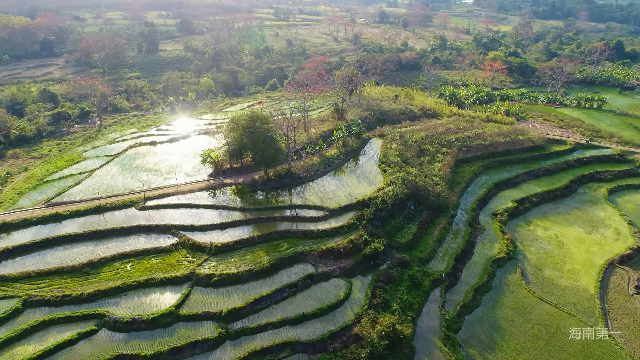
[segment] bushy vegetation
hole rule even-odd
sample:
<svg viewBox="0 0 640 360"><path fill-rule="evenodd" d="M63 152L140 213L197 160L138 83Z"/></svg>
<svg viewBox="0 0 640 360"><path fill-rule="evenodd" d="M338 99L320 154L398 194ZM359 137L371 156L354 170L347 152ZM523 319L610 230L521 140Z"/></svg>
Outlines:
<svg viewBox="0 0 640 360"><path fill-rule="evenodd" d="M468 110L474 106L483 106L495 103L505 102L503 107L510 112L522 113L522 109L517 109L509 108L508 102L518 102L534 104L602 109L607 105L607 101L604 96L596 94L575 94L570 96L535 92L523 89L517 90L492 90L488 88L471 85L467 87L443 86L438 89L437 96L445 100L451 105Z"/></svg>

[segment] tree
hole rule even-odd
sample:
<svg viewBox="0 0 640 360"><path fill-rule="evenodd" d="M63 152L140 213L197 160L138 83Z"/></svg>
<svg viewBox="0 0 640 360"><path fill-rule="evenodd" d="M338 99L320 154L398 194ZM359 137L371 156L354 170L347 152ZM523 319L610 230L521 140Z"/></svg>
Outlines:
<svg viewBox="0 0 640 360"><path fill-rule="evenodd" d="M0 144L4 144L8 143L11 139L12 135L13 123L13 119L4 109L0 109Z"/></svg>
<svg viewBox="0 0 640 360"><path fill-rule="evenodd" d="M83 38L79 47L78 56L83 60L93 63L101 68L106 74L108 67L121 67L127 63L128 47L124 39L108 33L102 33L95 35L88 35Z"/></svg>
<svg viewBox="0 0 640 360"><path fill-rule="evenodd" d="M467 54L467 55L456 58L455 62L457 70L461 71L462 79L462 83L467 83L467 73L472 70L476 60L476 56L471 54Z"/></svg>
<svg viewBox="0 0 640 360"><path fill-rule="evenodd" d="M248 153L248 145L243 132L246 127L246 122L249 118L239 115L231 118L224 127L224 137L227 148L227 154L229 162L229 167L233 168L233 161L238 161L242 167L244 159Z"/></svg>
<svg viewBox="0 0 640 360"><path fill-rule="evenodd" d="M216 86L213 80L212 80L208 78L201 78L199 82L199 90L202 96L208 97L212 97L215 94L216 90Z"/></svg>
<svg viewBox="0 0 640 360"><path fill-rule="evenodd" d="M111 86L99 77L89 76L77 77L67 81L64 85L64 90L65 96L71 100L78 102L90 102L93 106L98 118L98 123L101 128L103 121L103 115L107 112L109 104L114 96L111 91Z"/></svg>
<svg viewBox="0 0 640 360"><path fill-rule="evenodd" d="M243 156L248 153L251 157L252 163L263 170L266 177L269 168L281 163L285 156L285 152L280 143L277 136L277 132L270 117L259 111L255 110L246 113L234 116L225 127L225 133L230 154L234 157Z"/></svg>
<svg viewBox="0 0 640 360"><path fill-rule="evenodd" d="M362 79L362 74L355 68L345 66L341 69L335 72L334 81L333 92L336 97L336 107L335 111L338 119L341 120L345 119L346 105L347 100L355 93L358 97L358 102L360 102Z"/></svg>
<svg viewBox="0 0 640 360"><path fill-rule="evenodd" d="M276 79L273 79L269 81L265 87L265 90L268 91L277 91L280 87Z"/></svg>
<svg viewBox="0 0 640 360"><path fill-rule="evenodd" d="M440 12L437 17L437 22L441 25L443 29L446 29L448 26L450 22L449 15L447 12Z"/></svg>
<svg viewBox="0 0 640 360"><path fill-rule="evenodd" d="M380 77L384 74L394 69L394 64L390 57L386 55L381 55L371 54L366 56L364 60L364 67L363 74L367 76L367 78L375 82L379 81Z"/></svg>
<svg viewBox="0 0 640 360"><path fill-rule="evenodd" d="M378 21L382 23L387 22L388 22L390 17L388 12L383 9L378 12L377 17Z"/></svg>
<svg viewBox="0 0 640 360"><path fill-rule="evenodd" d="M612 53L616 60L622 60L626 59L626 47L625 43L621 39L617 39L612 43L611 48Z"/></svg>
<svg viewBox="0 0 640 360"><path fill-rule="evenodd" d="M410 25L410 21L409 20L406 16L401 18L400 23L401 27L406 30Z"/></svg>
<svg viewBox="0 0 640 360"><path fill-rule="evenodd" d="M604 43L593 45L587 49L585 56L586 56L585 60L586 64L590 67L592 74L606 61L611 57L612 53L611 49L608 44Z"/></svg>
<svg viewBox="0 0 640 360"><path fill-rule="evenodd" d="M221 170L222 166L222 157L220 153L219 149L204 149L200 154L201 159L200 161L202 166L208 166L212 168L213 174L217 173Z"/></svg>
<svg viewBox="0 0 640 360"><path fill-rule="evenodd" d="M44 37L40 40L39 44L40 52L43 56L50 57L55 55L55 44L53 40L49 38L45 37Z"/></svg>
<svg viewBox="0 0 640 360"><path fill-rule="evenodd" d="M302 109L299 103L293 99L282 103L282 105L276 108L271 115L274 126L278 129L285 142L285 148L288 167L291 171L292 163L292 151L296 144L296 136L297 130L303 119Z"/></svg>
<svg viewBox="0 0 640 360"><path fill-rule="evenodd" d="M438 66L434 65L427 64L423 64L422 71L420 78L422 87L428 90L429 94L432 94L434 85L435 85L440 77L438 71L440 70Z"/></svg>
<svg viewBox="0 0 640 360"><path fill-rule="evenodd" d="M562 89L564 89L567 85L573 81L577 67L577 63L569 58L561 57L540 67L540 71L542 75L541 80L544 85L546 85L549 92L554 90L556 95L559 95Z"/></svg>
<svg viewBox="0 0 640 360"><path fill-rule="evenodd" d="M191 35L195 33L195 27L193 21L187 18L182 18L179 22L177 26L178 31L186 35Z"/></svg>
<svg viewBox="0 0 640 360"><path fill-rule="evenodd" d="M508 75L507 66L501 62L497 61L486 61L479 67L484 72L480 75L487 80L487 77L490 81L490 86L493 87L495 81L498 76L503 75Z"/></svg>
<svg viewBox="0 0 640 360"><path fill-rule="evenodd" d="M326 92L329 80L329 76L326 72L325 65L328 61L328 56L312 56L308 61L302 64L303 70L294 75L292 79L286 85L287 90L292 93L300 104L302 109L304 128L307 134L307 139L310 139L310 134L311 126L309 114L309 106L311 101L319 95Z"/></svg>

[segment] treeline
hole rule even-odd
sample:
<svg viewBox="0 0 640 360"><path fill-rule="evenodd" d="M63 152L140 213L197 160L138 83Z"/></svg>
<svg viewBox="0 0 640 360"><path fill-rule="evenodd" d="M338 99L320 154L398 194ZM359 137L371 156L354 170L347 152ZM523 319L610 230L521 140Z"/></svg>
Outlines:
<svg viewBox="0 0 640 360"><path fill-rule="evenodd" d="M440 84L481 84L500 87L511 84L525 85L545 85L549 91L558 94L569 84L576 83L612 85L627 89L639 88L640 82L640 49L628 46L623 39L591 42L578 26L570 25L535 28L530 20L523 20L509 31L503 31L490 24L477 28L456 26L455 30L472 37L472 42L463 42L440 35L427 48L417 49L398 36L388 41L363 45L365 56L360 58L359 63L375 58L376 60L360 67L375 68L381 74L397 71L422 69L420 84L432 92Z"/></svg>
<svg viewBox="0 0 640 360"><path fill-rule="evenodd" d="M640 3L632 1L601 2L593 0L566 0L562 1L556 0L475 0L474 4L502 13L513 15L521 15L524 13L529 13L537 18L547 20L562 20L571 18L594 22L604 23L611 22L636 26L640 26Z"/></svg>

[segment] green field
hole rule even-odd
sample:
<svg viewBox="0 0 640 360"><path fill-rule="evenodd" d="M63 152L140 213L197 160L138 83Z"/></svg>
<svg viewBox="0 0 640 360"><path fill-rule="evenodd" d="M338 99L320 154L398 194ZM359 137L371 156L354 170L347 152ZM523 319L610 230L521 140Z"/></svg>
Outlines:
<svg viewBox="0 0 640 360"><path fill-rule="evenodd" d="M429 263L429 267L432 272L443 272L449 268L454 257L460 250L466 233L468 229L468 213L476 199L481 195L483 190L497 182L514 176L521 173L541 167L561 163L568 160L580 157L585 157L603 155L612 153L611 149L599 149L595 150L580 150L568 155L563 155L547 160L539 160L519 164L493 168L480 174L469 186L460 199L459 206L457 213L450 231L447 237L433 260Z"/></svg>
<svg viewBox="0 0 640 360"><path fill-rule="evenodd" d="M631 234L627 224L606 199L607 188L614 183L594 183L583 186L573 195L564 199L539 206L508 224L507 228L513 235L518 247L518 258L522 265L525 278L535 292L539 295L578 315L593 325L597 324L599 310L596 305L599 288L598 280L603 267L606 262L635 244L635 240Z"/></svg>
<svg viewBox="0 0 640 360"><path fill-rule="evenodd" d="M572 108L559 108L553 110L579 119L600 129L612 132L619 138L636 144L640 142L640 119L616 114L603 110Z"/></svg>
<svg viewBox="0 0 640 360"><path fill-rule="evenodd" d="M220 275L260 269L276 262L284 257L291 256L307 251L316 250L323 246L337 243L346 237L338 236L339 237L315 239L283 239L260 245L250 246L243 249L215 255L208 259L198 270L198 274L210 274Z"/></svg>
<svg viewBox="0 0 640 360"><path fill-rule="evenodd" d="M483 297L481 306L466 318L463 329L458 335L465 352L475 359L497 360L556 359L626 359L626 355L609 340L584 340L568 339L571 328L595 327L590 324L586 324L574 317L540 300L526 290L523 280L516 270L516 263L512 261L498 271L491 291Z"/></svg>
<svg viewBox="0 0 640 360"><path fill-rule="evenodd" d="M173 252L127 258L106 264L81 272L70 274L60 274L9 281L0 281L0 294L4 295L44 297L51 296L56 297L66 295L77 296L87 292L96 291L129 284L165 277L185 275L194 270L204 258L204 254L193 251L179 250Z"/></svg>
<svg viewBox="0 0 640 360"><path fill-rule="evenodd" d="M602 86L577 86L570 89L569 93L597 93L606 97L608 102L607 109L617 109L629 112L640 112L640 96L632 93L620 93L617 88Z"/></svg>
<svg viewBox="0 0 640 360"><path fill-rule="evenodd" d="M621 210L638 226L640 225L640 190L624 190L626 191L615 192L609 196L609 200Z"/></svg>
<svg viewBox="0 0 640 360"><path fill-rule="evenodd" d="M620 333L613 335L636 359L640 354L640 303L637 295L631 295L630 280L634 278L637 282L637 272L634 273L634 269L624 266L614 268L606 279L606 289L605 302L607 314L609 320L611 331Z"/></svg>
<svg viewBox="0 0 640 360"><path fill-rule="evenodd" d="M498 237L493 226L492 213L509 206L515 200L537 193L562 186L580 175L598 171L629 169L633 164L603 163L577 167L548 176L535 179L497 194L480 212L479 219L484 230L477 240L473 256L466 265L458 282L446 295L445 308L448 312L455 309L462 300L467 292L474 288L476 283L481 280L481 276L487 272L491 260L500 254L506 251L504 244L498 242Z"/></svg>

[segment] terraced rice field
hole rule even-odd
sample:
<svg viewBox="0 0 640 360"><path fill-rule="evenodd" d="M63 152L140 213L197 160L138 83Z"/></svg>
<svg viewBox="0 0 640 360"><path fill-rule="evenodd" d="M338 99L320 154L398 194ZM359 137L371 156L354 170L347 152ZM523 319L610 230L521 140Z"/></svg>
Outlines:
<svg viewBox="0 0 640 360"><path fill-rule="evenodd" d="M85 199L124 193L150 188L206 179L210 170L200 164L199 154L203 149L219 147L222 141L220 137L215 138L204 135L199 135L180 141L152 146L142 146L131 149L91 175L87 180L53 200L56 201L68 201ZM161 136L148 137L149 140L158 141ZM112 144L117 147L128 142ZM98 155L112 155L102 153ZM139 141L139 139L129 141Z"/></svg>
<svg viewBox="0 0 640 360"><path fill-rule="evenodd" d="M573 158L585 157L602 155L614 152L609 149L596 150L579 150L571 154L559 156L551 159L526 162L521 164L504 166L491 169L479 175L469 186L461 198L458 210L449 234L433 260L429 264L429 269L433 272L443 272L450 267L454 257L460 250L463 244L464 237L468 230L468 214L475 200L481 195L482 191L492 184L504 179L538 168L564 162Z"/></svg>
<svg viewBox="0 0 640 360"><path fill-rule="evenodd" d="M609 200L629 217L636 225L640 225L640 191L636 189L632 190L627 190L613 193L609 196Z"/></svg>
<svg viewBox="0 0 640 360"><path fill-rule="evenodd" d="M492 214L511 205L516 200L530 195L566 185L570 181L580 175L601 171L610 171L627 169L632 167L632 163L601 163L573 168L548 176L536 179L497 194L480 212L479 221L484 230L478 238L471 260L467 263L457 284L446 294L445 310L451 311L458 306L467 292L474 287L487 271L491 260L506 251L504 244L500 243L493 224Z"/></svg>
<svg viewBox="0 0 640 360"><path fill-rule="evenodd" d="M94 170L99 167L103 165L107 162L113 158L105 155L104 157L98 157L90 158L69 167L50 176L45 180L49 181L68 176L88 172Z"/></svg>
<svg viewBox="0 0 640 360"><path fill-rule="evenodd" d="M389 248L392 260L383 266L345 253L367 240L362 234L380 236L365 199L386 184L378 164L384 149L380 140L371 140L362 155L338 171L294 189L261 193L234 188L187 194L149 201L143 206L68 218L0 233L0 252L11 255L0 262L0 360L36 355L56 343L55 351L47 350L48 359L168 358L199 360L290 356L290 345L295 345L291 359L303 359L320 348L312 344L350 325L369 304L380 305L377 292L385 286L394 287L394 271L405 265L428 276L426 281L410 278L400 285L427 292L421 316L402 320L403 324L415 324L415 359L444 359L456 355L449 336L458 336L465 356L471 359L622 359L637 351L636 299L625 286L640 273L634 262L619 265L607 274L605 304L611 326L625 334L615 336L625 350L610 340L579 341L567 339L570 327L600 327L599 283L605 264L637 243L628 224L608 199L633 220L638 217L639 190L626 190L607 195L612 186L640 184L640 177L629 171L636 165L631 158L613 158L611 148L548 153L544 160L513 161L510 166L499 161L472 179L461 197L451 228L421 230L416 220L397 230L405 238L424 230L423 238L441 238L443 243L419 244L405 253L420 252L420 257L402 265L404 248ZM498 183L526 173L528 180L497 193L479 210L475 203ZM122 135L116 144L165 135L181 127L175 124L147 132ZM148 146L126 151L66 195L85 184L103 189L102 185L87 182L94 176L105 181L105 170ZM497 212L512 206L523 201L528 211L516 218L497 217ZM184 120L183 134L196 134L204 120ZM559 195L545 204L542 194L551 190ZM577 177L589 184L567 190ZM69 337L92 328L75 342ZM497 257L503 259L495 273L493 265ZM376 278L377 283L369 301L370 285ZM588 157L588 164L572 160ZM122 175L133 172L123 166ZM468 169L481 168L472 162Z"/></svg>
<svg viewBox="0 0 640 360"><path fill-rule="evenodd" d="M170 327L155 330L125 333L119 333L103 329L95 335L57 353L48 359L54 360L73 359L108 359L118 355L125 354L154 353L168 348L180 346L199 339L208 338L213 338L219 333L219 328L215 322L209 321L202 322L178 323Z"/></svg>
<svg viewBox="0 0 640 360"><path fill-rule="evenodd" d="M151 136L147 137L135 138L130 140L118 142L105 146L93 149L88 151L83 154L87 158L99 157L116 155L126 150L131 147L138 146L146 144L155 143L161 143L166 142L170 140L176 136L171 135L167 136Z"/></svg>
<svg viewBox="0 0 640 360"><path fill-rule="evenodd" d="M235 329L250 326L278 321L283 319L292 318L299 315L310 313L315 310L338 302L341 298L348 294L349 285L346 281L339 279L331 279L331 280L317 284L279 303L239 321L233 323L228 326L232 329Z"/></svg>
<svg viewBox="0 0 640 360"><path fill-rule="evenodd" d="M477 199L496 182L533 169L570 160L572 156L565 155L547 160L493 168L477 176L463 195L452 228L429 266L436 276L449 268L445 259L452 260L462 249L442 249L471 235L469 258L455 260L463 263L444 299L439 299L440 289L433 289L418 320L414 341L416 349L415 359L445 359L457 350L442 344L441 325L442 316L450 316L448 331L456 332L466 359L536 359L629 358L627 351L634 352L639 340L634 316L629 316L636 300L626 292L619 268L611 273L607 293L614 294L605 302L612 326L616 321L621 325L610 330L626 332L627 336L614 335L626 349L616 346L611 340L585 341L569 340L569 330L574 327L595 329L603 324L598 300L601 293L600 280L606 263L636 244L628 225L607 199L624 211L637 214L638 190L626 190L608 195L609 189L624 185L640 184L640 178L622 176L637 164L631 161L625 163L602 161L580 166L572 165L564 170L541 177L530 174L533 179L498 193L471 219L469 215ZM605 182L593 182L579 187L577 192L563 194L559 200L536 204L546 192L562 194L569 183L578 178L598 179L598 173L620 178ZM518 218L500 220L500 210L513 206L524 198L534 202L534 206ZM518 259L497 270L494 278L492 261L500 257L507 259L512 256ZM514 237L513 250L503 239L500 221L507 221L505 230ZM490 292L474 293L479 285ZM587 156L598 156L605 153L598 152Z"/></svg>
<svg viewBox="0 0 640 360"><path fill-rule="evenodd" d="M0 275L49 269L68 266L72 266L84 263L93 259L97 259L127 252L152 248L166 247L175 243L178 239L170 235L152 234L145 234L141 235L134 235L123 237L112 237L104 239L87 241L57 246L0 262Z"/></svg>
<svg viewBox="0 0 640 360"><path fill-rule="evenodd" d="M512 261L498 271L491 291L483 297L481 306L466 318L463 329L458 335L465 353L475 359L522 359L626 359L625 354L610 340L605 339L595 340L581 340L569 339L570 328L585 328L591 326L570 315L538 299L525 288L525 283L516 271L516 263Z"/></svg>
<svg viewBox="0 0 640 360"><path fill-rule="evenodd" d="M280 271L268 277L247 283L218 288L209 288L195 287L181 309L182 312L193 312L198 313L206 311L213 312L236 307L243 305L263 294L271 292L285 285L296 281L309 274L315 272L314 266L304 263L295 265Z"/></svg>
<svg viewBox="0 0 640 360"><path fill-rule="evenodd" d="M416 349L415 360L431 359L434 360L446 360L439 348L438 342L443 333L440 328L441 318L440 314L441 292L441 288L436 288L430 295L426 303L418 320L414 337L414 345Z"/></svg>
<svg viewBox="0 0 640 360"><path fill-rule="evenodd" d="M382 174L378 166L382 141L378 139L372 139L366 146L360 156L348 162L340 168L314 181L291 189L268 192L242 192L232 188L179 195L148 201L147 205L182 204L195 204L222 205L240 207L253 207L283 205L314 205L328 207L340 207L354 202L359 199L371 194L383 184Z"/></svg>
<svg viewBox="0 0 640 360"><path fill-rule="evenodd" d="M629 230L627 223L621 218L616 210L607 203L606 190L611 183L594 183L583 186L571 196L561 200L539 206L522 216L509 223L507 228L513 235L518 246L518 258L521 264L526 281L537 294L555 303L586 320L594 326L597 322L597 302L599 288L598 281L602 267L610 259L622 253L635 244L635 240Z"/></svg>
<svg viewBox="0 0 640 360"><path fill-rule="evenodd" d="M78 304L53 307L49 307L27 308L18 316L0 325L0 338L35 321L41 320L46 317L56 314L60 315L92 310L100 310L105 311L112 315L123 317L127 317L150 314L161 311L175 304L185 291L188 284L186 283L181 285L175 285L158 287L146 288L134 290L115 296L94 302L83 304Z"/></svg>
<svg viewBox="0 0 640 360"><path fill-rule="evenodd" d="M638 274L636 265L628 266L614 267L606 279L606 288L605 305L611 330L619 333L615 335L615 339L618 341L636 358L640 357L640 301L635 293L634 286L637 282Z"/></svg>
<svg viewBox="0 0 640 360"><path fill-rule="evenodd" d="M54 197L82 180L86 175L82 174L77 175L73 175L62 179L50 181L27 193L12 207L14 209L31 207L43 202L50 200Z"/></svg>
<svg viewBox="0 0 640 360"><path fill-rule="evenodd" d="M27 337L4 348L0 349L0 359L7 360L13 360L28 357L36 354L48 347L58 342L79 332L87 329L98 324L96 321L83 321L67 324L55 325L38 332Z"/></svg>
<svg viewBox="0 0 640 360"><path fill-rule="evenodd" d="M275 231L294 230L319 230L337 227L344 225L359 212L349 211L337 216L324 220L316 222L296 222L290 221L268 222L230 228L229 229L200 232L184 232L182 233L200 242L215 243L224 243L261 235L269 234Z"/></svg>
<svg viewBox="0 0 640 360"><path fill-rule="evenodd" d="M53 223L35 226L6 233L0 234L0 248L25 243L30 241L65 234L126 226L143 225L197 225L218 224L226 222L272 216L292 216L292 210L273 210L248 212L210 209L165 209L140 211L134 208L118 210L96 215L92 215L64 220L58 223ZM302 213L311 217L323 215L325 212L314 210L307 210Z"/></svg>
<svg viewBox="0 0 640 360"><path fill-rule="evenodd" d="M5 299L1 299L0 302L0 315L8 311L13 308L13 307L19 303L20 299L16 298L9 298Z"/></svg>
<svg viewBox="0 0 640 360"><path fill-rule="evenodd" d="M268 346L289 341L309 341L320 337L325 334L336 330L346 325L354 319L357 312L361 309L364 304L368 287L371 280L370 276L359 276L351 280L352 284L352 291L348 300L338 309L328 314L313 320L298 325L286 326L254 335L246 336L240 338L236 340L226 342L219 348L211 353L199 355L189 358L189 360L232 360L248 354L252 351Z"/></svg>

